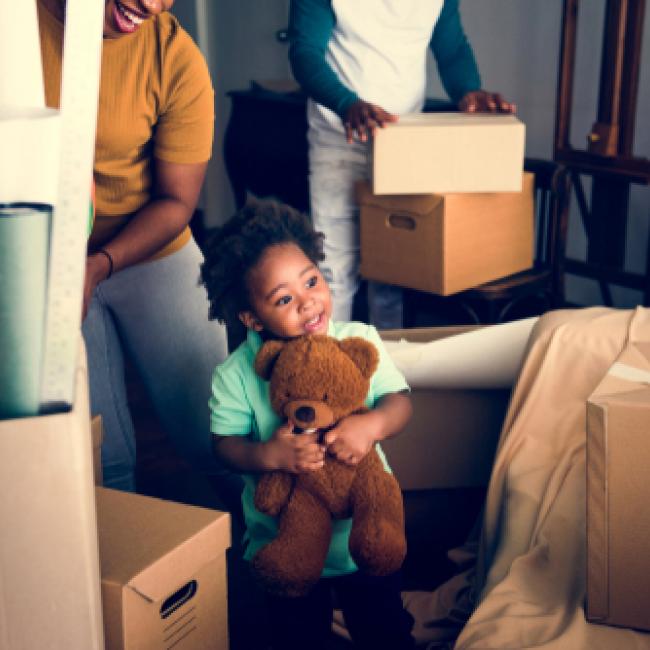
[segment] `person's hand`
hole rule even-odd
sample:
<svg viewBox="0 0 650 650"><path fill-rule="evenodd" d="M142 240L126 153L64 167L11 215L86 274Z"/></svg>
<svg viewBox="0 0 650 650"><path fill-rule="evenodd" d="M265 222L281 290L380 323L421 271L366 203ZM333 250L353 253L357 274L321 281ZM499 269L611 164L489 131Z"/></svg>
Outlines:
<svg viewBox="0 0 650 650"><path fill-rule="evenodd" d="M340 421L338 425L326 434L324 439L328 453L347 465L356 466L371 450L376 442L382 438L384 423L381 413L374 409L365 413L348 416Z"/></svg>
<svg viewBox="0 0 650 650"><path fill-rule="evenodd" d="M318 433L294 433L292 425L285 423L277 429L265 444L266 464L272 468L293 473L301 473L321 469L324 463L325 446L318 444Z"/></svg>
<svg viewBox="0 0 650 650"><path fill-rule="evenodd" d="M83 293L82 316L82 322L87 314L90 303L97 284L108 277L110 270L110 265L105 255L101 254L91 254L86 259L86 267Z"/></svg>
<svg viewBox="0 0 650 650"><path fill-rule="evenodd" d="M353 142L355 133L360 142L366 142L369 136L374 134L376 128L383 128L385 123L394 122L398 121L398 116L387 112L382 108L376 105L360 100L356 100L348 109L345 116L344 123L346 139L349 144Z"/></svg>
<svg viewBox="0 0 650 650"><path fill-rule="evenodd" d="M501 94L482 90L467 92L460 101L458 105L460 111L465 112L504 113L516 113L516 105L505 100Z"/></svg>

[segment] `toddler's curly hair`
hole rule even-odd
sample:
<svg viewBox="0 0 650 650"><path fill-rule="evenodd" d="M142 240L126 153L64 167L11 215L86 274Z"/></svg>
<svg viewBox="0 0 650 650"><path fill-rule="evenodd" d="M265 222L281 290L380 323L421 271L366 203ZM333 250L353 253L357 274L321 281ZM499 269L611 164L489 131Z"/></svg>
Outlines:
<svg viewBox="0 0 650 650"><path fill-rule="evenodd" d="M307 216L285 204L269 199L248 198L245 206L220 228L216 228L207 238L204 248L205 261L201 266L201 282L206 288L209 301L209 319L232 325L238 324L238 313L250 309L248 281L249 271L255 267L266 250L273 245L292 243L299 247L315 265L324 259L322 248L323 234L314 230Z"/></svg>

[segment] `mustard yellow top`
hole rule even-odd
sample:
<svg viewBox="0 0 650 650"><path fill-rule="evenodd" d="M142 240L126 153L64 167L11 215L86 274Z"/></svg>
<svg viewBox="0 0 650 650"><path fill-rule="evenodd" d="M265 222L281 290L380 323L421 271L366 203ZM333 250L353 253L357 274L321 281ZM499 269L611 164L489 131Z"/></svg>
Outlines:
<svg viewBox="0 0 650 650"><path fill-rule="evenodd" d="M94 171L96 198L96 218L89 245L92 249L112 239L134 213L149 201L152 189L153 157L175 163L205 163L211 156L214 122L214 95L207 66L200 50L171 14L165 12L144 22L135 33L103 41ZM46 105L55 108L59 107L60 97L63 25L39 0L38 7ZM187 226L183 232L153 257L158 258L180 249L191 237Z"/></svg>

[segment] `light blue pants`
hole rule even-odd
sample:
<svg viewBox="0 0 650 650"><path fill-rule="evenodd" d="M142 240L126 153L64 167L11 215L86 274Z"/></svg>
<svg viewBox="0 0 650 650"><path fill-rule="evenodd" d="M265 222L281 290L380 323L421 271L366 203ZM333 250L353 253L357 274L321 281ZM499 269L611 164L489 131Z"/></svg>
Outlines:
<svg viewBox="0 0 650 650"><path fill-rule="evenodd" d="M212 455L208 400L211 390L211 375L216 365L224 360L227 353L226 331L222 325L208 319L208 303L205 289L199 285L199 267L203 259L198 245L192 240L179 251L164 258L125 269L98 285L82 327L88 356L91 412L102 415L104 427L102 454L104 486L130 491L134 491L135 434L127 403L124 375L123 348L133 359L164 428L179 451L199 470L223 479L226 485L240 480L218 464Z"/></svg>
<svg viewBox="0 0 650 650"><path fill-rule="evenodd" d="M354 193L355 182L369 179L369 144L356 142L348 144L340 131L310 128L308 132L309 149L311 217L315 228L325 234L324 248L325 260L322 266L323 273L330 285L334 300L334 320L351 320L353 300L359 285L360 246L359 239L359 212ZM373 282L368 282L368 305L370 322L381 329L402 327L402 288Z"/></svg>

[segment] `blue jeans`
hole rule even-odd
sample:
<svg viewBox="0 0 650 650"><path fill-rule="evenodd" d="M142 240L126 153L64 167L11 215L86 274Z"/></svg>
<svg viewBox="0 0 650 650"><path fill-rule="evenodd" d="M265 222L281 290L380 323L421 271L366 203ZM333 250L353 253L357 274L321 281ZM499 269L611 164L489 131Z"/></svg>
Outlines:
<svg viewBox="0 0 650 650"><path fill-rule="evenodd" d="M193 239L177 252L161 259L129 267L98 285L82 327L88 357L91 412L102 415L104 427L102 462L105 486L130 491L135 489L135 434L127 403L124 375L123 348L134 362L165 430L179 451L199 470L222 478L226 484L238 484L240 480L218 464L212 453L208 401L211 391L211 378L214 367L225 359L227 350L225 326L208 320L208 302L204 288L198 285L200 264L204 258Z"/></svg>
<svg viewBox="0 0 650 650"><path fill-rule="evenodd" d="M324 250L326 259L321 266L324 276L330 285L333 295L333 319L339 321L351 321L353 300L359 285L360 244L359 239L359 212L354 193L355 182L369 179L369 143L347 143L342 132L310 128L308 132L309 152L311 217L316 230L325 233ZM368 283L369 321L380 329L398 328L402 326L402 288L372 282Z"/></svg>

